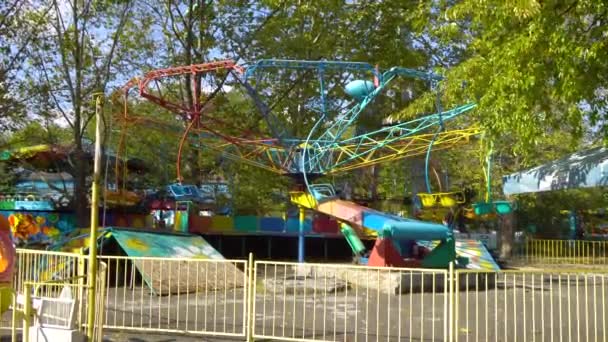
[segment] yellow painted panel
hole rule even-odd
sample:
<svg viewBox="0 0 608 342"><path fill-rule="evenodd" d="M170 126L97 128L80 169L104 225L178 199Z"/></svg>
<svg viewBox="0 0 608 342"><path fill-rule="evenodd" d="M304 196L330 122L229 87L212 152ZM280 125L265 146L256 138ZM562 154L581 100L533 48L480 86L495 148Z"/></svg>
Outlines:
<svg viewBox="0 0 608 342"><path fill-rule="evenodd" d="M224 216L215 216L211 218L211 229L215 231L230 231L234 230L234 222L232 217Z"/></svg>

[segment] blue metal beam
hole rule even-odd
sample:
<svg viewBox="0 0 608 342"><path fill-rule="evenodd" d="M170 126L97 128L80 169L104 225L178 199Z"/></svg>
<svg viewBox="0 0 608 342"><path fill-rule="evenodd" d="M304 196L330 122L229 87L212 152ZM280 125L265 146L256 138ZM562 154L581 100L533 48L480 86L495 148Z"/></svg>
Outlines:
<svg viewBox="0 0 608 342"><path fill-rule="evenodd" d="M291 69L320 70L333 70L356 71L367 71L371 72L377 76L380 77L375 68L371 64L362 62L325 61L288 60L278 59L262 59L247 67L245 77L248 78L259 69L264 68Z"/></svg>

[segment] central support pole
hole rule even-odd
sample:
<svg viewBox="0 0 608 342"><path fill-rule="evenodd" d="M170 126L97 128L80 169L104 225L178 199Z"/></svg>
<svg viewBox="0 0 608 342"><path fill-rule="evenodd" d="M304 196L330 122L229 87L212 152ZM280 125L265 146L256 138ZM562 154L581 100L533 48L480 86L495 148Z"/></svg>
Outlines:
<svg viewBox="0 0 608 342"><path fill-rule="evenodd" d="M305 215L305 211L303 207L299 207L299 225L298 246L298 260L299 264L304 262L305 254L305 242L304 231Z"/></svg>
<svg viewBox="0 0 608 342"><path fill-rule="evenodd" d="M102 107L102 94L96 94L95 113L96 120L95 141L94 166L94 170L92 186L91 211L89 249L88 278L87 323L87 335L90 341L94 339L96 292L97 268L97 240L98 218L99 186L101 171L101 147Z"/></svg>

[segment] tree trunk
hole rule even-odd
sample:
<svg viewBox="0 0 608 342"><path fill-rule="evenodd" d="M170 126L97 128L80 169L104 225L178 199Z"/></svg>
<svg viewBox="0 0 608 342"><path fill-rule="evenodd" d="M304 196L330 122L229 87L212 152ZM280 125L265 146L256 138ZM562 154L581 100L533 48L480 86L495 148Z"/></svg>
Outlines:
<svg viewBox="0 0 608 342"><path fill-rule="evenodd" d="M499 257L501 260L505 260L509 259L512 255L514 238L514 229L516 225L516 217L514 212L504 215L500 223L500 242Z"/></svg>
<svg viewBox="0 0 608 342"><path fill-rule="evenodd" d="M89 216L88 207L89 202L87 194L86 179L88 172L88 165L86 157L81 145L82 144L78 144L75 153L75 160L74 164L75 168L73 173L74 181L74 189L73 206L76 217L76 226L80 228L84 227L88 227L90 218Z"/></svg>
<svg viewBox="0 0 608 342"><path fill-rule="evenodd" d="M197 39L194 33L194 19L193 14L196 1L190 0L188 6L188 15L185 20L185 29L187 33L185 41L185 63L189 65L202 62L196 55L195 47ZM182 162L184 173L182 176L185 182L198 185L202 181L201 176L201 169L200 165L201 151L193 148L187 150ZM187 75L184 82L185 97L184 102L194 111L195 107L199 104L201 91L201 77ZM186 128L191 120L195 119L199 121L199 117L191 117L186 119L184 123ZM198 129L198 123L193 127Z"/></svg>

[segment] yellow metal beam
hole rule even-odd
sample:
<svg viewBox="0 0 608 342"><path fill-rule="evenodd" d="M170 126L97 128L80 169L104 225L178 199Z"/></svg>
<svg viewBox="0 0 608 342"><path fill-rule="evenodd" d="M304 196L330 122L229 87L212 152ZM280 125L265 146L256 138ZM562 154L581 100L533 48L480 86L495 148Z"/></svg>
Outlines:
<svg viewBox="0 0 608 342"><path fill-rule="evenodd" d="M433 134L423 134L396 141L380 148L377 147L377 143L370 142L359 145L348 145L336 147L336 155L338 158L334 161L337 166L327 172L330 174L335 174L352 170L358 168L366 167L377 164L425 154L432 141ZM450 148L460 144L468 143L471 137L480 134L481 131L477 128L469 128L471 129L455 130L449 131L439 134L431 147L435 150L442 150ZM352 160L348 160L348 156L353 156L360 155Z"/></svg>
<svg viewBox="0 0 608 342"><path fill-rule="evenodd" d="M307 192L295 191L291 192L290 191L290 196L291 202L300 206L303 207L311 209L316 209L318 204L316 200L313 195Z"/></svg>

